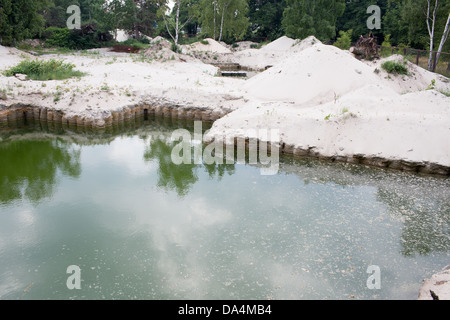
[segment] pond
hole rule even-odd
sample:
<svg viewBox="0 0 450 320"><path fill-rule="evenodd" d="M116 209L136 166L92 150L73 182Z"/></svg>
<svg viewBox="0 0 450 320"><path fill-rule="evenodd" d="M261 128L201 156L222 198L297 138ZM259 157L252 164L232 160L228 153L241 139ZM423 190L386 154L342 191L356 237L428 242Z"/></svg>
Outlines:
<svg viewBox="0 0 450 320"><path fill-rule="evenodd" d="M151 119L138 125L101 133L80 132L42 125L2 130L0 148L0 299L376 299L416 299L423 280L450 263L450 179L345 164L326 163L315 160L301 160L281 156L278 174L262 175L259 166L241 163L227 164L174 164L171 160L171 152L176 142L170 139L172 131L180 126L193 131L193 123L158 119ZM80 289L69 288L68 283L73 274L79 277ZM78 273L68 273L68 266L79 267Z"/></svg>

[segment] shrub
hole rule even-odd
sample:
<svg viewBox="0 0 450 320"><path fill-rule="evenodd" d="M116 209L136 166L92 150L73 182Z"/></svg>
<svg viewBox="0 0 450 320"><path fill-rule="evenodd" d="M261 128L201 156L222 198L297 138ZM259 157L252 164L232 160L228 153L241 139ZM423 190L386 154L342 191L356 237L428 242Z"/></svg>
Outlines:
<svg viewBox="0 0 450 320"><path fill-rule="evenodd" d="M386 61L380 66L389 73L402 74L407 74L408 72L406 65L395 61Z"/></svg>
<svg viewBox="0 0 450 320"><path fill-rule="evenodd" d="M131 46L140 49L144 49L149 47L149 45L148 44L143 42L140 40L133 39L129 39L127 40L119 43L122 45Z"/></svg>
<svg viewBox="0 0 450 320"><path fill-rule="evenodd" d="M181 49L178 45L173 42L171 44L171 50L176 53L181 53Z"/></svg>
<svg viewBox="0 0 450 320"><path fill-rule="evenodd" d="M45 42L46 46L51 47L59 47L73 49L89 49L94 48L99 46L94 39L96 37L92 34L82 35L76 30L69 30L68 28L64 28L48 27L43 33L42 37L46 40Z"/></svg>
<svg viewBox="0 0 450 320"><path fill-rule="evenodd" d="M70 46L70 30L67 28L63 28L49 27L44 31L43 35L46 40L46 44L47 46L56 47L64 47L69 48Z"/></svg>
<svg viewBox="0 0 450 320"><path fill-rule="evenodd" d="M351 43L351 38L353 30L351 29L346 32L344 31L339 31L340 38L339 36L334 44L337 47L343 50L347 50L350 49Z"/></svg>
<svg viewBox="0 0 450 320"><path fill-rule="evenodd" d="M200 43L204 45L208 45L210 43L206 40L201 40Z"/></svg>
<svg viewBox="0 0 450 320"><path fill-rule="evenodd" d="M382 46L385 47L390 47L392 46L390 42L390 38L391 36L389 33L387 36L386 34L384 41L382 42Z"/></svg>
<svg viewBox="0 0 450 320"><path fill-rule="evenodd" d="M85 74L79 71L73 70L76 65L65 63L59 60L52 59L47 61L31 60L24 60L16 66L9 69L4 72L4 76L13 76L17 74L26 74L30 79L43 81L48 80L60 80L67 79L73 77L79 77L85 75Z"/></svg>

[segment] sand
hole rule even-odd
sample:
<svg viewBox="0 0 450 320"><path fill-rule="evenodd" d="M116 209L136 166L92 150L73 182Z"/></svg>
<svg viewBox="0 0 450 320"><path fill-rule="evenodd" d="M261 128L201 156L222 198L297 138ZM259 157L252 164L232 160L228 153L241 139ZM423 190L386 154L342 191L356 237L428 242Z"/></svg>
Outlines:
<svg viewBox="0 0 450 320"><path fill-rule="evenodd" d="M204 44L200 42L196 42L190 45L185 45L184 44L183 49L186 53L198 51L222 54L227 54L231 53L231 50L222 44L215 40L210 38L207 38L203 40L208 44Z"/></svg>
<svg viewBox="0 0 450 320"><path fill-rule="evenodd" d="M410 75L389 75L380 67L383 61L365 62L356 59L347 51L323 44L313 37L300 41L283 37L259 49L247 49L233 53L217 41L208 38L208 45L196 43L183 55L173 53L164 45L150 54L160 55L162 59L145 58L140 55L106 53L102 51L97 54L73 54L56 57L75 64L77 69L89 73L85 78L62 81L47 81L45 85L36 81L26 81L0 76L0 87L7 92L6 100L0 100L0 110L5 110L21 103L61 110L68 114L101 119L110 116L112 111L143 103L176 106L180 108L197 108L221 114L228 114L215 122L208 138L225 133L235 136L246 136L246 128L279 130L282 144L289 145L292 149L309 150L324 157L351 157L355 155L415 163L430 163L450 167L450 99L437 90L450 91L450 80L408 63ZM218 77L218 69L197 59L188 53L199 50L221 53L245 65L250 61L259 66L274 65L267 70L248 80L232 78ZM0 47L0 69L15 64L23 58L18 50ZM434 78L436 89L426 90ZM55 93L60 93L60 101L55 101ZM402 59L398 55L387 59ZM40 59L48 59L55 56L45 56ZM164 43L160 38L152 41Z"/></svg>

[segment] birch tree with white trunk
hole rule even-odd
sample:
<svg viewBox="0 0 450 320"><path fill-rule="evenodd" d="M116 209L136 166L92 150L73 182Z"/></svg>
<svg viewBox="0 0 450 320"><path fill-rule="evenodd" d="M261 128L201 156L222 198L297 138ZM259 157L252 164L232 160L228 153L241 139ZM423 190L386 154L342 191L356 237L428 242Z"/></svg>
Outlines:
<svg viewBox="0 0 450 320"><path fill-rule="evenodd" d="M436 57L436 64L438 63L440 56L440 55L447 40L449 36L450 32L450 13L449 13L446 24L444 30L443 35L442 35L438 50Z"/></svg>
<svg viewBox="0 0 450 320"><path fill-rule="evenodd" d="M435 27L437 8L438 10L438 0L435 0L434 6L433 8L432 2L433 4L433 0L427 0L427 16L426 20L427 28L429 34L430 40L430 52L428 62L428 70L432 72L433 66L433 59L434 39Z"/></svg>

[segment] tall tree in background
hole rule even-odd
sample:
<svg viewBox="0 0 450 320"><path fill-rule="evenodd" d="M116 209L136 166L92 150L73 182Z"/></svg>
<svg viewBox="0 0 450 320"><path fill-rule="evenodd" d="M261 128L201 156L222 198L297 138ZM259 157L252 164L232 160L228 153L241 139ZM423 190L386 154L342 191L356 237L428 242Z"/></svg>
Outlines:
<svg viewBox="0 0 450 320"><path fill-rule="evenodd" d="M336 20L344 13L345 7L345 0L286 0L287 4L287 8L284 10L282 24L287 36L294 38L302 39L307 37L313 35L323 41L329 40L335 37L336 33Z"/></svg>
<svg viewBox="0 0 450 320"><path fill-rule="evenodd" d="M203 0L200 2L201 10L200 20L203 33L219 41L224 40L230 41L241 40L247 32L249 24L248 11L248 4L247 0Z"/></svg>
<svg viewBox="0 0 450 320"><path fill-rule="evenodd" d="M157 13L161 3L157 0L110 0L106 2L108 14L104 16L111 30L117 31L117 29L122 29L133 35L136 38L141 38L141 33L152 37L155 33L155 27L157 19Z"/></svg>
<svg viewBox="0 0 450 320"><path fill-rule="evenodd" d="M197 4L195 1L187 0L175 0L171 15L166 15L169 11L168 0L162 0L160 3L159 15L163 20L167 31L177 47L179 41L180 35L185 26L192 20L197 16L198 12ZM182 6L186 9L185 13L187 13L184 17L179 14L182 12ZM183 20L180 19L183 18Z"/></svg>
<svg viewBox="0 0 450 320"><path fill-rule="evenodd" d="M436 65L438 63L440 56L446 41L447 41L448 38L450 33L450 13L449 13L441 39L440 44L437 51L436 61Z"/></svg>
<svg viewBox="0 0 450 320"><path fill-rule="evenodd" d="M48 0L35 0L31 1L27 0L0 0L0 42L5 45L12 45L17 42L25 39L30 38L43 31L45 23L43 16L44 11L48 8L50 4Z"/></svg>
<svg viewBox="0 0 450 320"><path fill-rule="evenodd" d="M250 28L253 36L256 40L261 39L274 40L284 34L284 32L281 23L283 16L283 12L286 5L286 0L249 0L249 10Z"/></svg>

